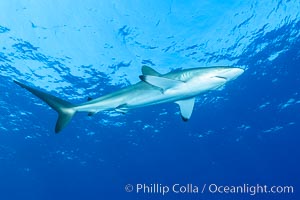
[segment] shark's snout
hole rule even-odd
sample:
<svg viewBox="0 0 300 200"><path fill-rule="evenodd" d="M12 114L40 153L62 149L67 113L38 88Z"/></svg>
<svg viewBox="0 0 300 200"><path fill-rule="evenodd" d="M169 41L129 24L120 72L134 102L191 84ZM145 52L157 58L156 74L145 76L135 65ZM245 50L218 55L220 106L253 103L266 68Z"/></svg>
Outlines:
<svg viewBox="0 0 300 200"><path fill-rule="evenodd" d="M244 70L240 68L229 68L225 70L224 70L220 76L221 76L227 79L227 80L231 80L235 79L242 74L243 74Z"/></svg>

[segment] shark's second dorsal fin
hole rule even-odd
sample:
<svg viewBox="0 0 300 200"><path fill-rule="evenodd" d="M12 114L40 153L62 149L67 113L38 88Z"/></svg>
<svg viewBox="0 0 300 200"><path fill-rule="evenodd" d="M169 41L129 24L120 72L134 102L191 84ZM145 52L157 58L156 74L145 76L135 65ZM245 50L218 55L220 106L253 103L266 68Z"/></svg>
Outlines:
<svg viewBox="0 0 300 200"><path fill-rule="evenodd" d="M181 113L181 118L182 116L183 121L188 121L192 114L195 100L195 97L192 98L183 100L176 101L175 103L179 105Z"/></svg>
<svg viewBox="0 0 300 200"><path fill-rule="evenodd" d="M148 66L144 65L142 67L142 74L145 75L157 76L161 76L161 74L155 70Z"/></svg>
<svg viewBox="0 0 300 200"><path fill-rule="evenodd" d="M162 77L147 75L143 75L139 76L141 80L151 85L158 87L164 91L171 88L175 87L181 84L184 84L184 82L172 79Z"/></svg>

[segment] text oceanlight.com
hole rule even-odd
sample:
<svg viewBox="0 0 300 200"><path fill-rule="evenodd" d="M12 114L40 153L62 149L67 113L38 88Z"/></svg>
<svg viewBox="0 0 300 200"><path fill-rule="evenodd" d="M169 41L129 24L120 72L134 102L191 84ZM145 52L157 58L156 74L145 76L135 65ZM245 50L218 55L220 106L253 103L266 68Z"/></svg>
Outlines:
<svg viewBox="0 0 300 200"><path fill-rule="evenodd" d="M136 185L128 184L125 187L125 191L138 194L151 194L166 195L170 193L177 194L202 194L206 193L217 194L247 194L252 196L259 194L294 194L294 187L285 185L286 186L271 186L258 184L254 185L246 184L237 185L233 185L229 186L230 185L206 184L199 185L193 184L178 184L178 183L171 185L162 184L156 183L152 184L148 184L142 183L144 184L134 184Z"/></svg>

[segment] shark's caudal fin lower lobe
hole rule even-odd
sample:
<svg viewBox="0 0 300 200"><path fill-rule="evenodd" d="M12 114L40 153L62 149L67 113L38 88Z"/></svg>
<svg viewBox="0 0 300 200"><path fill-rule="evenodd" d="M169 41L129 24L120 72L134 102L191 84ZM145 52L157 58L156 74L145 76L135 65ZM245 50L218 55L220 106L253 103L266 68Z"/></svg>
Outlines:
<svg viewBox="0 0 300 200"><path fill-rule="evenodd" d="M45 102L51 107L58 112L58 117L55 129L55 132L58 133L69 123L76 112L75 106L72 104L68 102L58 98L52 95L48 94L36 89L30 87L17 81L14 81L15 83L24 88Z"/></svg>

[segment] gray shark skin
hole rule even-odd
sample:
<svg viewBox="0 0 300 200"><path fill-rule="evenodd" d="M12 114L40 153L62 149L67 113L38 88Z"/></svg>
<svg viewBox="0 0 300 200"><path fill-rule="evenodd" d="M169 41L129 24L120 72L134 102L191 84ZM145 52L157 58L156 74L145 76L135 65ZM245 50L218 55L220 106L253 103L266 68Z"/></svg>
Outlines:
<svg viewBox="0 0 300 200"><path fill-rule="evenodd" d="M169 102L173 102L179 105L182 118L185 122L190 118L192 113L196 96L207 91L219 88L227 82L235 79L243 73L243 69L235 67L225 67L221 66L186 69L181 71L174 72L170 72L166 74L161 74L147 66L143 66L142 69L141 81L135 84L117 91L89 101L76 105L63 100L59 98L23 84L17 81L14 82L38 97L59 113L55 128L55 132L58 133L69 123L76 112L88 112L90 116L100 111L113 110L120 112L125 113L131 109Z"/></svg>

